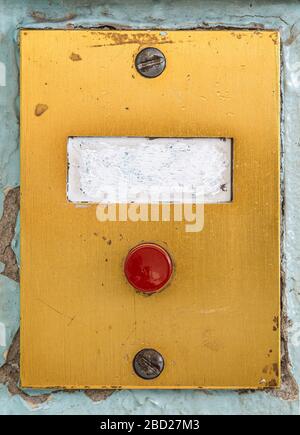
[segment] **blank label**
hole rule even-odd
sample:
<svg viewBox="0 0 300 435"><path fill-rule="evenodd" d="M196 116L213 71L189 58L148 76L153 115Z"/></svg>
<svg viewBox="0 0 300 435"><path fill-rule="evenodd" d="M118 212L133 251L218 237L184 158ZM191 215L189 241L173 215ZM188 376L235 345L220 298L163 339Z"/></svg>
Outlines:
<svg viewBox="0 0 300 435"><path fill-rule="evenodd" d="M232 197L232 140L220 138L157 138L135 137L73 137L68 139L68 171L67 196L69 201L75 203L159 203L217 203L230 202Z"/></svg>

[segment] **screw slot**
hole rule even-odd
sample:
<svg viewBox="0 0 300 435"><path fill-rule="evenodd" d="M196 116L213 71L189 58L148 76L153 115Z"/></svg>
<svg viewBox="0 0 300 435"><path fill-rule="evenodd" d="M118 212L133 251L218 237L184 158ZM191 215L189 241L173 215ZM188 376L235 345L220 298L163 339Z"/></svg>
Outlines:
<svg viewBox="0 0 300 435"><path fill-rule="evenodd" d="M137 353L133 361L133 366L136 374L140 377L144 379L155 379L160 375L164 368L164 359L160 353L153 349L143 349Z"/></svg>
<svg viewBox="0 0 300 435"><path fill-rule="evenodd" d="M159 50L155 48L149 47L140 51L136 57L135 61L135 65L138 72L143 76L147 78L154 78L159 76L164 70L166 66L166 59L163 53Z"/></svg>

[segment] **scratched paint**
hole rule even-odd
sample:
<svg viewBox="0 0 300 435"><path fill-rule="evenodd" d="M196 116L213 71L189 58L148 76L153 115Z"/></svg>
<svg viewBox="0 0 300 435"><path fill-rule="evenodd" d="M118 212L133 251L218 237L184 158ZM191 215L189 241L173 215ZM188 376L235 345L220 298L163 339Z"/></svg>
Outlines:
<svg viewBox="0 0 300 435"><path fill-rule="evenodd" d="M285 1L278 2L218 0L128 0L125 6L122 0L109 1L91 0L54 1L38 0L0 0L0 61L5 67L6 75L5 82L0 71L0 81L7 86L0 86L0 115L1 119L0 140L0 211L6 190L19 184L19 170L18 121L19 117L18 74L18 27L41 28L92 27L103 26L145 28L161 28L230 27L279 29L281 33L283 53L282 58L283 65L282 186L284 200L283 233L283 259L282 264L288 316L291 321L287 332L289 339L288 348L292 364L292 372L298 384L300 383L300 324L299 320L300 298L300 213L299 209L300 191L300 126L299 121L300 99L300 3ZM18 396L10 396L5 386L0 386L0 414L82 414L143 414L147 413L164 414L177 413L216 414L299 414L299 401L296 397L295 387L291 383L280 393L257 392L252 394L220 391L207 393L200 391L118 391L105 400L97 403L92 401L82 392L71 394L61 392L53 395L43 404L32 406ZM0 347L0 366L4 361L8 347L18 326L19 293L17 283L0 275L0 322L5 325L6 345ZM18 224L13 246L18 252L18 239L19 229ZM280 397L289 398L295 400L284 400Z"/></svg>

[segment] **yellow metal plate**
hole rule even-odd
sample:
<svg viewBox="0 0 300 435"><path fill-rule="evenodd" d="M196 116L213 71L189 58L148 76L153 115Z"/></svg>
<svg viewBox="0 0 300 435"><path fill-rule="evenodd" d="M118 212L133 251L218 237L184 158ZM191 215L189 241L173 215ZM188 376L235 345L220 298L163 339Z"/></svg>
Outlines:
<svg viewBox="0 0 300 435"><path fill-rule="evenodd" d="M279 77L279 34L268 31L72 31L26 30L21 32L21 377L23 387L108 388L259 388L279 386L280 373L280 344L279 153L280 106ZM96 218L96 207L77 208L66 200L66 144L68 136L232 137L234 141L233 203L205 205L205 226L201 233L185 233L185 222L99 222ZM124 278L122 264L128 251L142 241L154 241L166 247L175 261L176 273L170 286L162 293L149 297L136 294ZM134 59L139 50L147 46L160 47L167 59L167 68L161 76L152 80L143 78L135 70ZM151 381L138 378L132 368L133 357L141 348L156 348L165 357L165 368L161 376Z"/></svg>

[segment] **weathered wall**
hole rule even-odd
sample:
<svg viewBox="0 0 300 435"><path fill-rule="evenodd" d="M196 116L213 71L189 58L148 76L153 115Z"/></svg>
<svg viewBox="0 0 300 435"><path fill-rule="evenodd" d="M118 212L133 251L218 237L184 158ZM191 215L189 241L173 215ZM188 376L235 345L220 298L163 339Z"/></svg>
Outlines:
<svg viewBox="0 0 300 435"><path fill-rule="evenodd" d="M88 0L0 0L0 212L2 216L0 223L0 367L0 414L116 414L153 413L157 414L184 413L207 414L299 414L300 352L300 228L300 213L298 206L300 199L300 4L296 1L178 0L118 0L111 1ZM282 37L282 82L283 104L282 129L282 268L283 314L283 385L280 391L241 392L211 391L122 391L111 394L103 392L55 392L48 394L44 392L25 392L18 389L19 369L19 346L17 333L19 320L19 289L18 285L19 241L18 207L19 201L19 139L18 30L25 27L36 28L71 28L78 27L144 28L194 28L225 27L279 29Z"/></svg>

